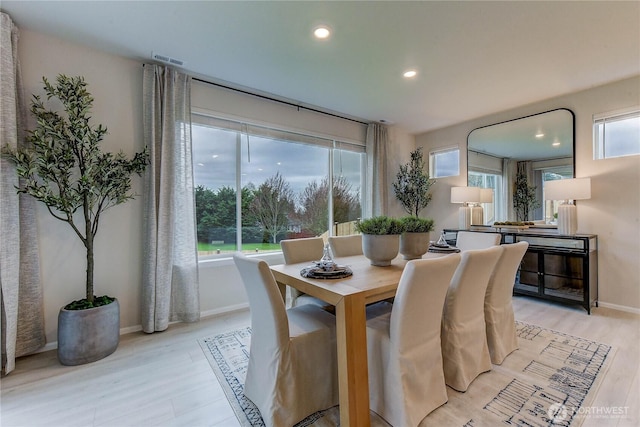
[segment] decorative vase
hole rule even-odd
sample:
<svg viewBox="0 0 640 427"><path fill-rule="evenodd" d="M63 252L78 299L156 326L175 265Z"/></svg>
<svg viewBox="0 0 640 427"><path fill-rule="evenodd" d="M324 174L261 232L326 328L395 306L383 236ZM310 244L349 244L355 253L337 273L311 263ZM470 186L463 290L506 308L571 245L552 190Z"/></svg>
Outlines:
<svg viewBox="0 0 640 427"><path fill-rule="evenodd" d="M391 261L398 255L400 235L382 235L362 234L362 247L364 256L370 260L372 266L387 266L391 265Z"/></svg>
<svg viewBox="0 0 640 427"><path fill-rule="evenodd" d="M405 260L419 259L428 251L429 245L429 239L430 235L429 232L405 232L400 236L399 251Z"/></svg>
<svg viewBox="0 0 640 427"><path fill-rule="evenodd" d="M71 310L61 309L58 318L58 358L61 364L71 366L85 364L99 360L113 353L119 344L120 316L119 304L117 299L110 304L83 310Z"/></svg>

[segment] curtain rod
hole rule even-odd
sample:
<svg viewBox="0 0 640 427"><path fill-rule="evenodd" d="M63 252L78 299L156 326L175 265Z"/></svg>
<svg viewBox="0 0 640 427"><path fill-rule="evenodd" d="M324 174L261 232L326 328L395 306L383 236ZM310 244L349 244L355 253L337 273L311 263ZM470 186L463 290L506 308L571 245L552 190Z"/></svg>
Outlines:
<svg viewBox="0 0 640 427"><path fill-rule="evenodd" d="M218 83L213 82L194 77L191 78L194 80L204 83L252 96L271 101L294 107L298 109L303 109L317 113L322 114L357 123L364 125L368 125L369 123L332 113L304 106L298 105L294 103L277 99L267 96L236 88Z"/></svg>

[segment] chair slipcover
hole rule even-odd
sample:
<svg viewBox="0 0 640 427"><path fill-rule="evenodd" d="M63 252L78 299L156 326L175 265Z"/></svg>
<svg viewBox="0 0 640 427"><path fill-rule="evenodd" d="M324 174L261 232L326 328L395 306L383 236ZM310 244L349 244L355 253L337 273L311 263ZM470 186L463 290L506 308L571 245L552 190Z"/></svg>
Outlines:
<svg viewBox="0 0 640 427"><path fill-rule="evenodd" d="M487 344L484 315L484 299L489 279L498 260L503 250L502 246L496 246L485 249L463 251L459 266L453 276L445 301L442 322L442 354L446 384L458 391L466 391L469 385L478 375L491 369L491 362Z"/></svg>
<svg viewBox="0 0 640 427"><path fill-rule="evenodd" d="M311 238L287 239L280 242L284 258L285 264L292 264L304 262L318 261L323 257L324 243L322 237L313 237ZM292 307L299 306L305 304L314 304L329 310L334 310L333 306L319 299L306 294L294 288L290 288L291 304Z"/></svg>
<svg viewBox="0 0 640 427"><path fill-rule="evenodd" d="M512 297L516 274L520 264L529 244L523 241L518 243L503 245L503 252L495 267L487 288L484 304L484 309L486 326L487 342L492 363L500 365L506 356L518 348L514 315L512 303Z"/></svg>
<svg viewBox="0 0 640 427"><path fill-rule="evenodd" d="M287 310L276 282L266 262L236 253L234 260L242 279L249 299L252 331L249 361L243 392L259 409L266 426L289 427L316 412L339 404L335 327L335 317L316 306L309 304Z"/></svg>
<svg viewBox="0 0 640 427"><path fill-rule="evenodd" d="M409 261L403 271L393 305L385 302L367 306L367 329L368 367L371 409L394 426L416 426L433 410L447 402L447 394L443 370L440 333L443 307L448 286L460 260L459 253L437 258Z"/></svg>
<svg viewBox="0 0 640 427"><path fill-rule="evenodd" d="M362 242L362 235L358 234L353 235L343 236L331 236L327 238L334 257L342 257L359 255L363 255Z"/></svg>
<svg viewBox="0 0 640 427"><path fill-rule="evenodd" d="M459 231L457 234L456 245L461 251L483 249L493 246L499 245L501 240L501 233L472 232L468 231Z"/></svg>

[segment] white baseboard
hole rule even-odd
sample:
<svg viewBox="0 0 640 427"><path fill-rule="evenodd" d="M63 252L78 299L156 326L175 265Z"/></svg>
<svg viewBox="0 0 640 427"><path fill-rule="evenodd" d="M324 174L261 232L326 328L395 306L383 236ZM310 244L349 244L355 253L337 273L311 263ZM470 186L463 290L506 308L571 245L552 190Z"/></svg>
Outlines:
<svg viewBox="0 0 640 427"><path fill-rule="evenodd" d="M207 318L211 317L224 315L239 311L248 309L250 304L245 303L234 305L212 310L201 312L201 318ZM127 334L142 331L142 325L135 325L120 329L120 336ZM44 344L46 345L30 354L40 353L57 349L57 341ZM169 324L182 323L180 322L172 322Z"/></svg>
<svg viewBox="0 0 640 427"><path fill-rule="evenodd" d="M228 314L239 311L249 309L249 304L247 301L246 303L236 304L237 305L227 306L222 308L201 312L201 317L204 318Z"/></svg>
<svg viewBox="0 0 640 427"><path fill-rule="evenodd" d="M631 307L614 304L598 301L598 307L610 308L610 309L636 314L640 314L640 308Z"/></svg>

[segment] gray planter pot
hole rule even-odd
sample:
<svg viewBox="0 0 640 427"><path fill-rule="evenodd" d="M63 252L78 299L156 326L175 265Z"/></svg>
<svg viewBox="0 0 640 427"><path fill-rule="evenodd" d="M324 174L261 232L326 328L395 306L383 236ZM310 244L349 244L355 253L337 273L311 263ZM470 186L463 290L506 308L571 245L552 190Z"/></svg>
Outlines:
<svg viewBox="0 0 640 427"><path fill-rule="evenodd" d="M119 304L116 300L111 304L84 310L69 310L61 309L58 318L58 360L64 365L79 365L97 361L113 353L119 344L120 314Z"/></svg>
<svg viewBox="0 0 640 427"><path fill-rule="evenodd" d="M405 232L400 237L400 247L399 251L405 260L419 259L428 251L430 232Z"/></svg>
<svg viewBox="0 0 640 427"><path fill-rule="evenodd" d="M399 235L376 235L362 234L362 246L364 256L370 259L371 265L378 266L387 266L391 265L391 261L397 256L399 248Z"/></svg>

